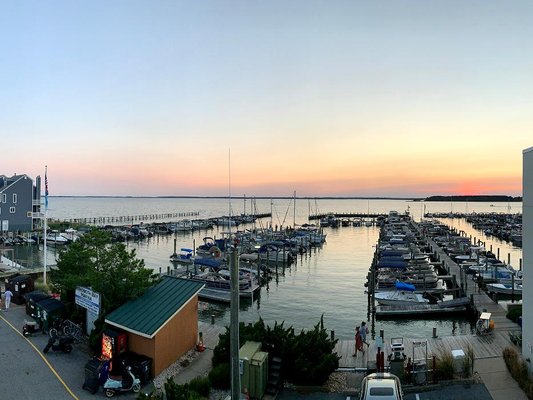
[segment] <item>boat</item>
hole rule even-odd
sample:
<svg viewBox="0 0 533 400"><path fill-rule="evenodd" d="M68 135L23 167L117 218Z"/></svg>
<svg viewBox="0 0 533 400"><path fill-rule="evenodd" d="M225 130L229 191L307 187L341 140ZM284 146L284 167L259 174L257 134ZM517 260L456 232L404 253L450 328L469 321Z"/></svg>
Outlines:
<svg viewBox="0 0 533 400"><path fill-rule="evenodd" d="M170 261L174 263L185 264L192 264L194 261L193 254L193 250L191 249L185 248L181 248L179 253L173 253L170 257Z"/></svg>
<svg viewBox="0 0 533 400"><path fill-rule="evenodd" d="M384 291L375 293L375 298L378 303L384 305L399 305L422 304L428 304L429 300L425 298L423 294L415 293L415 286L413 285L398 281L397 281L395 286L397 290L395 291Z"/></svg>
<svg viewBox="0 0 533 400"><path fill-rule="evenodd" d="M52 232L47 234L46 238L47 244L64 245L69 243L70 241L59 233L60 232Z"/></svg>
<svg viewBox="0 0 533 400"><path fill-rule="evenodd" d="M515 283L514 286L514 291L513 289L513 285L511 284L497 283L493 283L491 284L487 284L486 287L487 292L492 293L511 295L514 293L516 295L522 295L522 284L520 283Z"/></svg>

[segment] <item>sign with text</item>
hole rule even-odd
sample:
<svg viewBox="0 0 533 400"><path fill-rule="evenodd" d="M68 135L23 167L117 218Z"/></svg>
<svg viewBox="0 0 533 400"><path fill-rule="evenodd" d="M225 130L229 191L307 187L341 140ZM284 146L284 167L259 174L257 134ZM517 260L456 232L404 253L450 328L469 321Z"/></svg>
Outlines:
<svg viewBox="0 0 533 400"><path fill-rule="evenodd" d="M80 306L88 310L97 315L99 314L100 308L100 294L91 290L91 289L83 287L77 287L75 291L75 303Z"/></svg>

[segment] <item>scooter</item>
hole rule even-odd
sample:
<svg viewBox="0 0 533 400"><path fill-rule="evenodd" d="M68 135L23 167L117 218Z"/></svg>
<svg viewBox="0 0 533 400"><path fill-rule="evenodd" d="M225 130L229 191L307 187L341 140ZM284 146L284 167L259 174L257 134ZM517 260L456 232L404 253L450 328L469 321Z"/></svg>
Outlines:
<svg viewBox="0 0 533 400"><path fill-rule="evenodd" d="M47 344L43 350L44 353L47 353L51 349L56 352L70 353L72 350L73 337L62 336L60 337L55 337L49 339ZM56 341L60 341L57 344Z"/></svg>
<svg viewBox="0 0 533 400"><path fill-rule="evenodd" d="M140 392L141 386L140 379L136 377L131 371L131 367L127 365L126 370L126 374L122 375L122 379L116 379L109 376L103 386L104 390L105 396L109 398L113 397L116 394L121 392L132 391L136 393Z"/></svg>
<svg viewBox="0 0 533 400"><path fill-rule="evenodd" d="M24 324L22 329L23 333L24 336L27 337L31 336L33 333L40 332L42 331L41 327L39 323L35 321L32 321L24 320Z"/></svg>

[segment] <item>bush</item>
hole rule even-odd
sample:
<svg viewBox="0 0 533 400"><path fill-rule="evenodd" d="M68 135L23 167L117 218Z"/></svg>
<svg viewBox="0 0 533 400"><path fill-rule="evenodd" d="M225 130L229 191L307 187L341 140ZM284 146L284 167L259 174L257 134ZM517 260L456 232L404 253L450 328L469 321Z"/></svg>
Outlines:
<svg viewBox="0 0 533 400"><path fill-rule="evenodd" d="M463 361L463 373L464 377L468 377L472 376L473 371L474 367L474 353L473 348L469 345L468 345L464 360Z"/></svg>
<svg viewBox="0 0 533 400"><path fill-rule="evenodd" d="M529 374L528 367L525 361L521 359L521 357L515 348L507 347L503 351L503 357L508 369L515 380L522 389L526 394L529 399L533 399L533 382L529 378Z"/></svg>
<svg viewBox="0 0 533 400"><path fill-rule="evenodd" d="M241 323L239 328L240 340L241 345L249 341L262 342L262 350L268 352L270 361L274 356L282 359L281 376L288 381L298 384L322 384L327 380L330 374L338 368L339 356L333 352L338 340L332 340L324 327L323 316L320 320L311 331L302 331L299 335L295 335L292 327L284 328L283 324L275 323L273 329L265 325L262 319L254 324L245 325ZM230 333L228 327L226 332L220 335L219 344L214 348L213 363L215 367L220 364L230 362ZM216 387L214 382L211 378L212 385Z"/></svg>
<svg viewBox="0 0 533 400"><path fill-rule="evenodd" d="M195 378L189 382L189 389L194 391L198 393L200 396L204 397L208 397L211 388L211 384L209 378L207 377L202 377L200 376Z"/></svg>
<svg viewBox="0 0 533 400"><path fill-rule="evenodd" d="M512 305L514 306L510 306L508 311L506 315L506 317L514 322L518 322L518 318L522 316L522 305Z"/></svg>
<svg viewBox="0 0 533 400"><path fill-rule="evenodd" d="M436 373L437 379L442 380L448 380L453 379L454 375L454 360L451 352L447 351L441 350L437 356L436 369Z"/></svg>
<svg viewBox="0 0 533 400"><path fill-rule="evenodd" d="M229 363L223 363L214 367L209 373L208 378L211 383L212 387L219 389L225 390L230 389L231 375L231 369Z"/></svg>
<svg viewBox="0 0 533 400"><path fill-rule="evenodd" d="M189 384L181 385L176 384L170 377L164 385L166 397L167 400L200 400L201 396L195 391L190 389Z"/></svg>

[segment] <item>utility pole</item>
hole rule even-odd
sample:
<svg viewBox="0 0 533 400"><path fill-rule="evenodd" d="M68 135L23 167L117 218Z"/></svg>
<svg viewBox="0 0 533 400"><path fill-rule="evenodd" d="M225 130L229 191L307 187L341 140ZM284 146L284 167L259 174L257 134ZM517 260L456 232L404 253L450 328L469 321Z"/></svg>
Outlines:
<svg viewBox="0 0 533 400"><path fill-rule="evenodd" d="M235 241L231 247L230 264L231 303L230 310L230 344L231 366L231 399L234 400L240 399L241 387L240 381L239 354L239 318L238 314L239 310L239 262L238 255L237 244Z"/></svg>

